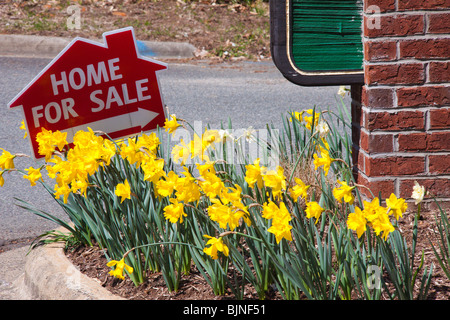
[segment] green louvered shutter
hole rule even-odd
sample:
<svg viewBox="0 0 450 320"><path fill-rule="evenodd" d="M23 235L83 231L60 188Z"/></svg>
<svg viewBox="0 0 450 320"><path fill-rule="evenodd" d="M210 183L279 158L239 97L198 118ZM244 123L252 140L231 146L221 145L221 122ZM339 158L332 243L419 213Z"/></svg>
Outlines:
<svg viewBox="0 0 450 320"><path fill-rule="evenodd" d="M362 69L363 54L361 36L361 24L362 0L292 0L292 53L293 59L297 67L306 71L331 70L353 70Z"/></svg>
<svg viewBox="0 0 450 320"><path fill-rule="evenodd" d="M362 24L363 0L270 0L271 38L271 47L273 62L287 79L296 84L309 86L359 84L364 82L363 65Z"/></svg>

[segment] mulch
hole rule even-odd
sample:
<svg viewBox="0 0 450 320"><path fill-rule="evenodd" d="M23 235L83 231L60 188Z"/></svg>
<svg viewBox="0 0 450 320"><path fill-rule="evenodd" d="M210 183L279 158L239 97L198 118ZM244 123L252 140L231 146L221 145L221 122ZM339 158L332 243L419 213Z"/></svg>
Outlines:
<svg viewBox="0 0 450 320"><path fill-rule="evenodd" d="M113 277L108 274L111 268L106 266L107 260L102 250L95 246L93 247L81 247L71 250L67 250L66 255L81 272L95 279L104 287L114 294L130 300L236 300L231 291L222 296L216 296L208 284L194 266L189 275L183 275L178 292L168 292L161 273L149 273L145 282L137 287L127 276L124 281ZM436 245L437 231L434 214L432 211L422 213L418 225L418 239L415 263L415 268L419 265L422 252L424 253L424 266L430 267L431 263L435 264L428 296L428 300L450 300L450 281L439 265L431 247L430 240ZM399 228L403 233L410 248L414 218L414 213L406 213L399 221ZM258 299L256 292L250 287L246 287L243 299L254 300ZM271 292L265 299L272 300L281 300L280 295L275 292ZM416 290L421 282L417 281Z"/></svg>

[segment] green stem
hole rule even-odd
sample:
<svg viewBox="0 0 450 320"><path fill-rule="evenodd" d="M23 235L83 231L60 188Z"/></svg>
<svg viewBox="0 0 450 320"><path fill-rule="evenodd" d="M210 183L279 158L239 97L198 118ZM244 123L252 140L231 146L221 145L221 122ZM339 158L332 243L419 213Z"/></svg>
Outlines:
<svg viewBox="0 0 450 320"><path fill-rule="evenodd" d="M123 255L123 259L132 251L139 248L151 246L170 244L177 244L189 246L200 250L202 250L204 249L191 244L180 242L172 242L168 241L170 242L161 242L149 244L146 244L134 247L130 249Z"/></svg>
<svg viewBox="0 0 450 320"><path fill-rule="evenodd" d="M305 145L298 157L292 170L290 177L288 181L288 185L290 185L296 169L304 152L309 145L312 139L316 134L318 132L314 132L316 133L312 134L308 141Z"/></svg>

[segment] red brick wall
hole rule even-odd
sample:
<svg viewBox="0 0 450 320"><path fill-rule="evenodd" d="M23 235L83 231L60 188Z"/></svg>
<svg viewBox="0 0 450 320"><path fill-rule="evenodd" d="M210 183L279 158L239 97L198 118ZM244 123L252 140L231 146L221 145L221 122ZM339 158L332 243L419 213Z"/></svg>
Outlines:
<svg viewBox="0 0 450 320"><path fill-rule="evenodd" d="M440 199L450 203L450 0L365 0L363 35L365 85L352 87L352 105L355 175L359 183L369 186L376 196L380 191L384 198L392 192L401 197L410 198L414 181L417 181Z"/></svg>

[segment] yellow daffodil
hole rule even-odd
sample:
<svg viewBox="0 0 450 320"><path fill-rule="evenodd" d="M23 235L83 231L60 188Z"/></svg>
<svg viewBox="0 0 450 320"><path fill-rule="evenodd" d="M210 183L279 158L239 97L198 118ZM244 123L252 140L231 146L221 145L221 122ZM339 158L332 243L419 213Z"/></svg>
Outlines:
<svg viewBox="0 0 450 320"><path fill-rule="evenodd" d="M364 211L366 219L370 222L375 221L373 220L377 219L379 214L386 213L387 209L383 207L380 206L378 197L376 197L370 202L369 202L365 200L363 201L364 207Z"/></svg>
<svg viewBox="0 0 450 320"><path fill-rule="evenodd" d="M24 138L23 136L24 140L27 136L27 131L26 126L24 122L24 120L22 120L21 123L20 129L25 131Z"/></svg>
<svg viewBox="0 0 450 320"><path fill-rule="evenodd" d="M128 265L124 262L124 258L123 257L120 261L112 260L107 263L107 266L110 267L115 266L115 269L110 271L109 273L110 275L122 280L124 280L124 275L123 277L124 268L127 272L132 273L134 271L132 267Z"/></svg>
<svg viewBox="0 0 450 320"><path fill-rule="evenodd" d="M13 155L7 151L2 148L0 148L3 152L1 156L0 157L0 168L4 170L7 169L14 169L15 167L13 159L15 158L15 155Z"/></svg>
<svg viewBox="0 0 450 320"><path fill-rule="evenodd" d="M224 204L228 204L238 202L241 200L242 190L242 188L237 184L235 184L235 188L231 187L223 188L221 194L221 200Z"/></svg>
<svg viewBox="0 0 450 320"><path fill-rule="evenodd" d="M154 183L157 183L160 179L165 174L164 167L165 162L164 159L155 159L152 157L147 157L145 162L141 165L144 175L144 180L147 181Z"/></svg>
<svg viewBox="0 0 450 320"><path fill-rule="evenodd" d="M179 144L175 145L172 150L171 153L174 162L178 164L184 165L189 158L191 153L190 152L190 146L185 143L183 139L181 139Z"/></svg>
<svg viewBox="0 0 450 320"><path fill-rule="evenodd" d="M205 147L206 148L210 147L214 148L214 143L219 141L220 140L220 136L218 130L214 130L206 129L203 135L202 136L202 143Z"/></svg>
<svg viewBox="0 0 450 320"><path fill-rule="evenodd" d="M225 186L221 179L217 176L214 167L213 163L207 162L203 164L197 164L197 168L199 172L201 178L198 182L201 189L206 196L210 198L214 198L220 195Z"/></svg>
<svg viewBox="0 0 450 320"><path fill-rule="evenodd" d="M142 133L137 142L137 147L141 150L143 149L148 153L152 155L156 155L158 147L159 147L160 143L160 141L156 133L152 132L152 133L148 135L144 133Z"/></svg>
<svg viewBox="0 0 450 320"><path fill-rule="evenodd" d="M357 232L358 239L359 238L360 238L367 228L366 229L367 220L366 220L364 212L358 207L356 207L354 213L350 213L348 216L347 220L347 224L348 228Z"/></svg>
<svg viewBox="0 0 450 320"><path fill-rule="evenodd" d="M76 179L78 180L73 180L71 184L71 189L73 193L75 193L79 192L81 195L86 196L86 192L89 185L88 181L84 179Z"/></svg>
<svg viewBox="0 0 450 320"><path fill-rule="evenodd" d="M301 122L302 120L303 111L299 112L296 111L294 112L293 113L294 118ZM290 121L292 122L292 117L290 117L289 120Z"/></svg>
<svg viewBox="0 0 450 320"><path fill-rule="evenodd" d="M407 204L405 200L401 198L397 198L396 195L392 193L388 199L386 199L386 204L389 209L389 213L394 215L395 219L398 220L407 209Z"/></svg>
<svg viewBox="0 0 450 320"><path fill-rule="evenodd" d="M178 179L178 175L173 171L170 171L165 177L159 180L156 184L156 189L158 194L164 197L170 196L173 192L176 185Z"/></svg>
<svg viewBox="0 0 450 320"><path fill-rule="evenodd" d="M115 193L118 197L121 197L121 203L126 199L131 199L131 193L130 186L127 180L126 179L124 183L120 183L116 186Z"/></svg>
<svg viewBox="0 0 450 320"><path fill-rule="evenodd" d="M323 208L315 201L311 201L311 202L306 203L307 207L305 210L307 218L315 218L316 220L315 224L316 223L318 222L321 215L323 211Z"/></svg>
<svg viewBox="0 0 450 320"><path fill-rule="evenodd" d="M313 164L314 162L315 168L316 171L320 166L323 166L323 168L326 176L327 175L330 168L331 164L334 160L334 159L330 157L328 150L324 149L325 148L320 148L320 158L315 154L313 155L314 159Z"/></svg>
<svg viewBox="0 0 450 320"><path fill-rule="evenodd" d="M27 169L24 170L27 171L28 175L25 175L24 178L30 181L31 186L35 186L36 185L36 181L40 179L42 180L42 175L39 168L36 169L32 167L30 167Z"/></svg>
<svg viewBox="0 0 450 320"><path fill-rule="evenodd" d="M66 144L67 146L67 132L63 132L57 131L53 132L44 128L36 135L36 140L38 143L38 154L45 156L45 160L48 161L57 147L61 152Z"/></svg>
<svg viewBox="0 0 450 320"><path fill-rule="evenodd" d="M230 228L236 224L232 222L233 216L232 208L229 206L223 204L217 199L212 199L213 204L208 207L207 210L209 216L211 220L216 222L219 223L220 228L225 229L226 229L228 224L231 224Z"/></svg>
<svg viewBox="0 0 450 320"><path fill-rule="evenodd" d="M305 199L306 201L307 196L307 192L310 187L310 186L305 184L302 180L298 178L294 178L296 185L290 188L290 194L294 201L295 202L297 202L299 197L301 197Z"/></svg>
<svg viewBox="0 0 450 320"><path fill-rule="evenodd" d="M333 189L333 195L338 202L342 204L342 200L350 204L353 204L354 200L354 195L352 194L352 190L356 187L349 187L345 181L338 181L340 180L336 181L341 185L341 187Z"/></svg>
<svg viewBox="0 0 450 320"><path fill-rule="evenodd" d="M59 198L62 194L63 198L63 202L66 203L67 203L69 195L70 195L71 191L70 187L66 184L64 183L60 184L62 185L56 184L54 189L55 191L54 195L56 199L57 198Z"/></svg>
<svg viewBox="0 0 450 320"><path fill-rule="evenodd" d="M379 214L377 218L371 222L371 224L376 234L379 235L383 232L383 240L387 240L389 233L394 232L395 228L392 224L389 219L389 216L386 214Z"/></svg>
<svg viewBox="0 0 450 320"><path fill-rule="evenodd" d="M382 235L383 240L387 240L389 234L395 230L394 226L392 224L389 219L388 211L387 207L380 206L378 198L374 198L371 202L364 201L364 210L359 209L361 208L356 207L354 213L350 213L347 220L347 224L348 228L357 232L358 237L361 237L366 230L368 225L373 229L377 236Z"/></svg>
<svg viewBox="0 0 450 320"><path fill-rule="evenodd" d="M168 119L167 118L164 124L164 129L170 134L174 135L175 132L177 128L181 126L181 124L179 124L175 115L173 114L171 115L170 116L170 120Z"/></svg>
<svg viewBox="0 0 450 320"><path fill-rule="evenodd" d="M181 224L182 222L183 224L183 217L186 217L187 215L184 211L184 207L183 203L179 202L178 201L178 200L174 198L171 198L168 200L172 203L164 208L164 217L172 223L177 223L179 220Z"/></svg>
<svg viewBox="0 0 450 320"><path fill-rule="evenodd" d="M279 208L275 203L271 201L268 203L263 205L263 211L262 216L266 219L272 219L271 227L267 231L275 235L278 244L284 237L287 240L292 241L292 237L291 232L292 226L288 223L292 220L289 211L288 211L284 202L280 203Z"/></svg>
<svg viewBox="0 0 450 320"><path fill-rule="evenodd" d="M262 217L266 219L270 219L274 218L279 210L278 206L273 202L271 201L267 202L269 203L264 203L263 206Z"/></svg>
<svg viewBox="0 0 450 320"><path fill-rule="evenodd" d="M222 229L227 229L227 225L232 232L239 224L240 219L244 217L244 212L240 210L236 207L235 209L233 206L221 204L219 199L210 200L214 203L208 207L207 211L209 216L211 220L217 222Z"/></svg>
<svg viewBox="0 0 450 320"><path fill-rule="evenodd" d="M246 165L245 181L249 184L249 186L253 187L255 183L260 189L263 187L263 179L262 175L265 173L266 169L265 167L261 167L260 164L260 158L257 158L254 162L253 164Z"/></svg>
<svg viewBox="0 0 450 320"><path fill-rule="evenodd" d="M203 251L203 252L210 256L213 260L218 259L218 251L222 252L225 256L228 256L229 252L229 248L223 243L223 241L222 237L217 238L209 236L210 235L204 235L204 237L210 239L206 244L206 246L210 245L211 246L207 248L205 247Z"/></svg>
<svg viewBox="0 0 450 320"><path fill-rule="evenodd" d="M3 176L3 172L5 171L0 171L0 187L3 187L4 185L4 181L5 183Z"/></svg>
<svg viewBox="0 0 450 320"><path fill-rule="evenodd" d="M200 190L200 186L196 183L196 179L191 176L187 176L185 177L179 177L176 181L175 187L177 199L186 203L190 202L194 202L200 199L201 194Z"/></svg>
<svg viewBox="0 0 450 320"><path fill-rule="evenodd" d="M305 126L308 130L311 130L313 126L316 127L317 127L319 121L320 113L317 113L312 110L314 109L309 109L305 111L309 115L305 115L303 118L303 119L305 122L306 123ZM314 124L313 122L314 120Z"/></svg>
<svg viewBox="0 0 450 320"><path fill-rule="evenodd" d="M283 238L289 241L292 241L292 236L291 232L292 226L287 223L283 221L277 220L273 220L271 227L267 231L275 235L277 243L279 243Z"/></svg>
<svg viewBox="0 0 450 320"><path fill-rule="evenodd" d="M266 172L263 176L263 179L265 186L271 188L274 197L278 197L281 196L282 191L286 189L286 178L284 175L284 170L281 166L277 166L277 170L270 170Z"/></svg>

